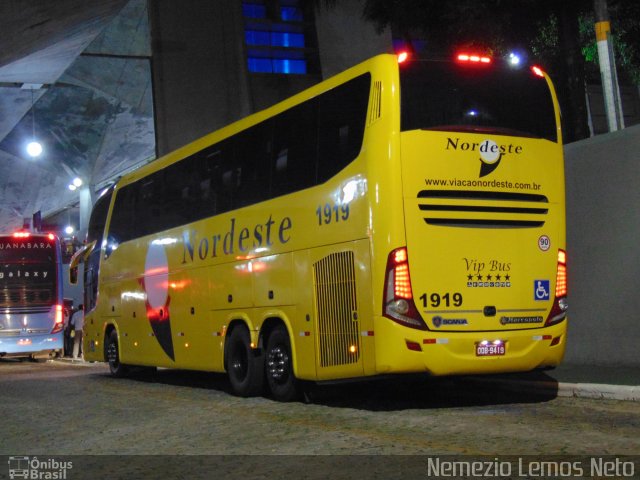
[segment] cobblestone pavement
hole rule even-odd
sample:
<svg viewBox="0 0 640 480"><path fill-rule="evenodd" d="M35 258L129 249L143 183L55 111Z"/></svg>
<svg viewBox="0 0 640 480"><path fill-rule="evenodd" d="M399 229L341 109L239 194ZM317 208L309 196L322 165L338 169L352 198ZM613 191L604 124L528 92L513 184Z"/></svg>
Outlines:
<svg viewBox="0 0 640 480"><path fill-rule="evenodd" d="M311 390L311 403L282 404L263 398L242 399L230 395L225 376L208 373L162 370L154 374L127 379L111 379L104 364L66 364L58 362L39 363L0 361L0 396L3 412L0 422L3 440L0 454L10 455L20 452L59 454L422 454L524 455L529 454L640 454L640 403L564 398L495 390L462 380L405 378L318 388Z"/></svg>
<svg viewBox="0 0 640 480"><path fill-rule="evenodd" d="M399 455L640 455L640 403L630 402L568 398L497 390L460 379L428 379L406 378L311 388L309 403L278 403L265 398L242 399L230 395L225 375L207 373L164 370L127 379L112 379L105 364L48 362L37 363L0 360L0 402L2 406L0 455L360 455L364 456ZM260 464L272 465L272 461L256 460ZM323 478L310 475L301 478Z"/></svg>

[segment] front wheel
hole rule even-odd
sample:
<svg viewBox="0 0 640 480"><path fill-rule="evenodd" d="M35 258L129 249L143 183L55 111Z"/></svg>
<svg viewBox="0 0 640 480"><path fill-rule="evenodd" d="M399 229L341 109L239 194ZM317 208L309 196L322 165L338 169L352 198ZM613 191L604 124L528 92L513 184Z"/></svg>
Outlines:
<svg viewBox="0 0 640 480"><path fill-rule="evenodd" d="M239 396L246 397L261 395L264 388L263 357L252 349L250 343L250 337L248 329L243 326L238 326L232 330L227 340L226 347L226 366L229 379L231 385L234 393Z"/></svg>
<svg viewBox="0 0 640 480"><path fill-rule="evenodd" d="M105 355L107 359L111 374L115 377L125 377L128 373L128 366L120 362L118 338L116 330L114 328L109 335L105 347Z"/></svg>
<svg viewBox="0 0 640 480"><path fill-rule="evenodd" d="M287 330L282 326L277 326L270 335L267 342L266 357L265 366L267 382L271 393L274 399L279 401L286 402L297 400L300 396L300 386L298 380L294 377L291 349L289 336Z"/></svg>

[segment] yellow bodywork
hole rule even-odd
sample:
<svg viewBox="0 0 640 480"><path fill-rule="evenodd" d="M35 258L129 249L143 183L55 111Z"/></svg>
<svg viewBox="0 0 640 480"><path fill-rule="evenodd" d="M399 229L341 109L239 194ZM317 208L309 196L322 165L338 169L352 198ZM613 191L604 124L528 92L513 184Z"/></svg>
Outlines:
<svg viewBox="0 0 640 480"><path fill-rule="evenodd" d="M481 320L481 313L456 313L492 305L506 309L543 309L532 297L532 280L542 278L555 282L557 248L564 249L564 186L561 144L543 140L490 136L497 143L523 147L517 165L501 167L498 180L521 184L537 183L550 202L543 230L493 230L431 226L421 217L419 192L428 189L427 179L449 182L477 178L477 163L464 161L471 152L460 149L463 142L480 144L487 135L421 131L400 132L399 73L395 55L380 55L264 111L255 114L200 139L120 179L113 195L125 186L363 73L371 74L371 90L363 144L358 158L325 183L220 215L122 243L101 258L97 307L85 314L85 359L104 362L104 333L113 326L118 334L121 363L224 372L225 336L237 321L248 326L254 348L262 348L261 331L274 318L286 325L291 343L295 376L300 379L325 380L407 372L423 372L435 375L526 370L559 364L565 347L566 320L550 327L516 324L509 328ZM408 247L414 299L429 330L412 329L382 315L387 257L394 248ZM421 294L442 294L460 292L464 297L462 308L450 310L450 316L464 316L468 324L434 329L431 309L418 304ZM166 293L166 310L159 315L169 317L173 359L160 344L148 320L151 287ZM467 276L482 262L489 269L493 260L496 269L508 267L515 277L511 288L467 288ZM474 346L482 340L506 341L507 349L504 356L477 358ZM553 248L543 253L536 243L543 232L551 238ZM166 269L149 268L158 260L162 266L166 257ZM458 144L458 150L447 149L449 138ZM420 346L419 352L408 348L407 341ZM105 237L109 238L109 212ZM560 338L553 347L550 339Z"/></svg>

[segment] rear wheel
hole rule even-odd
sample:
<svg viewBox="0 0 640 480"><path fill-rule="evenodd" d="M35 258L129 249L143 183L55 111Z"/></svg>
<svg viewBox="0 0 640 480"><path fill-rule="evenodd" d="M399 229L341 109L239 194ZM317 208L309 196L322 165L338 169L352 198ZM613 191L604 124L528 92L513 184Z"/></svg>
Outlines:
<svg viewBox="0 0 640 480"><path fill-rule="evenodd" d="M300 397L301 391L299 381L294 377L291 349L289 336L287 330L281 325L273 330L268 339L266 352L265 367L267 383L270 391L274 399L285 402L296 400Z"/></svg>
<svg viewBox="0 0 640 480"><path fill-rule="evenodd" d="M239 396L246 397L261 395L263 391L264 383L263 357L251 348L249 330L244 326L239 326L233 329L227 340L226 347L226 366L229 379L234 393Z"/></svg>
<svg viewBox="0 0 640 480"><path fill-rule="evenodd" d="M116 330L114 329L109 333L105 347L105 352L107 360L108 361L111 374L115 377L125 377L128 373L128 366L120 362L118 338Z"/></svg>

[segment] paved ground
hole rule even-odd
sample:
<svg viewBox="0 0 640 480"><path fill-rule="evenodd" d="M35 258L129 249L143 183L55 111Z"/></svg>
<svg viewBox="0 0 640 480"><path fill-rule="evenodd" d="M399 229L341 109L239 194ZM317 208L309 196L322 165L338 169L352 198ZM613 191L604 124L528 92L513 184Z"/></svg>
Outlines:
<svg viewBox="0 0 640 480"><path fill-rule="evenodd" d="M253 465L261 475L238 478L266 478L278 463L289 472L293 460L305 474L295 478L321 478L326 458L332 458L331 469L343 462L345 471L359 462L389 469L407 455L418 455L405 461L423 473L428 455L485 455L495 458L531 455L640 455L640 402L555 397L551 392L512 391L461 379L426 379L406 378L311 389L311 403L280 404L264 398L242 399L231 396L225 376L204 373L161 370L155 374L127 379L112 379L103 364L42 363L0 361L0 402L2 406L0 455L49 457L75 455L255 455L259 457L214 457L221 472L236 472L238 465ZM153 476L129 476L134 472L148 472L154 465L162 471L167 467L165 457L127 457L128 471L108 478L160 478ZM101 464L112 457L73 457L78 473L81 465ZM187 463L193 466L206 465L212 457L196 457ZM319 457L315 455L359 455L351 458ZM170 464L183 469L185 460L181 457ZM117 466L122 462L115 457L109 461ZM262 455L282 455L276 459Z"/></svg>

